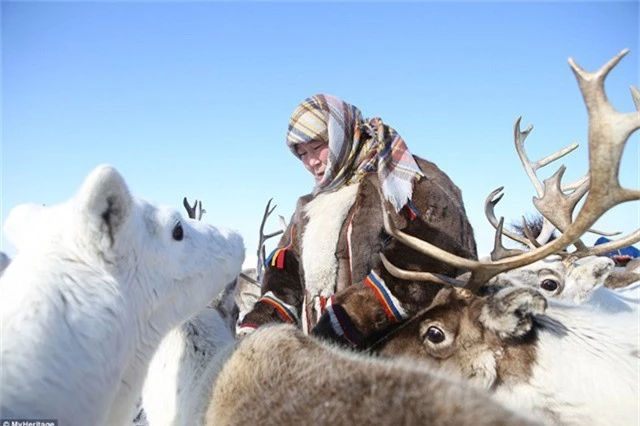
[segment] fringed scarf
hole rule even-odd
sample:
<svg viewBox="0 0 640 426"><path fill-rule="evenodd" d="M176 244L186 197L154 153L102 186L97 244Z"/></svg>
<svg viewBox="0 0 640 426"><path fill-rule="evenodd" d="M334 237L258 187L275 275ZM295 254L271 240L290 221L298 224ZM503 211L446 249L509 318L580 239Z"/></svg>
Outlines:
<svg viewBox="0 0 640 426"><path fill-rule="evenodd" d="M377 171L385 198L399 211L411 200L414 182L423 174L403 140L395 130L383 123L380 118L364 119L358 108L330 95L319 94L307 99L297 107L291 117L287 135L287 144L293 153L299 158L296 148L296 144L320 141L328 143L329 154L324 176L314 189L314 193L329 191L359 181L365 173Z"/></svg>

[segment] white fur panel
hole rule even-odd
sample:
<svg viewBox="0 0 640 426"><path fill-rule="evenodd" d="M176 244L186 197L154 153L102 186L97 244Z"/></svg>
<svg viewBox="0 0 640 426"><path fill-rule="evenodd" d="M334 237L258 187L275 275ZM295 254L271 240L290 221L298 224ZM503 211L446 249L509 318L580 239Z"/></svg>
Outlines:
<svg viewBox="0 0 640 426"><path fill-rule="evenodd" d="M334 293L336 284L337 270L337 261L335 253L342 226L355 200L359 184L354 184L342 188L334 192L320 194L304 207L304 214L309 219L302 238L302 262L305 273L305 283L307 292L314 295L320 294L326 297Z"/></svg>

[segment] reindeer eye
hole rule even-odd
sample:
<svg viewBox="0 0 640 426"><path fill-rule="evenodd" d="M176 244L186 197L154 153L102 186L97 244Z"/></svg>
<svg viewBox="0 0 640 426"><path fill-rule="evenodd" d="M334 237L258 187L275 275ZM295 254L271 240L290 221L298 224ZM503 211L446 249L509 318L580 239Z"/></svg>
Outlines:
<svg viewBox="0 0 640 426"><path fill-rule="evenodd" d="M174 240L179 241L183 240L184 235L184 231L182 225L178 222L175 226L172 232L172 236Z"/></svg>
<svg viewBox="0 0 640 426"><path fill-rule="evenodd" d="M557 281L550 279L545 279L540 285L542 289L549 291L555 291L558 289L559 285Z"/></svg>
<svg viewBox="0 0 640 426"><path fill-rule="evenodd" d="M426 333L424 337L426 339L433 343L437 344L440 343L445 340L445 335L443 331L439 328L434 326L432 326L428 328Z"/></svg>

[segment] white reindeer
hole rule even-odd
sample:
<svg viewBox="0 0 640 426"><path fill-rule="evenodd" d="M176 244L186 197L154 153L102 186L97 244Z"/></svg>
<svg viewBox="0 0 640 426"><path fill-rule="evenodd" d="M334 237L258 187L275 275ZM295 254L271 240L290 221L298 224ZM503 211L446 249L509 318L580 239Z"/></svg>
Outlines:
<svg viewBox="0 0 640 426"><path fill-rule="evenodd" d="M190 220L184 220L175 209L157 206L132 196L122 176L112 167L100 166L90 173L75 196L69 201L58 206L18 208L10 215L19 214L8 223L31 223L39 231L14 233L19 251L0 279L2 294L0 301L2 343L0 351L2 366L0 409L3 419L56 419L62 425L130 425L150 359L166 333L205 306L208 301L239 273L244 257L243 241L237 233ZM36 218L27 218L21 215L30 210Z"/></svg>

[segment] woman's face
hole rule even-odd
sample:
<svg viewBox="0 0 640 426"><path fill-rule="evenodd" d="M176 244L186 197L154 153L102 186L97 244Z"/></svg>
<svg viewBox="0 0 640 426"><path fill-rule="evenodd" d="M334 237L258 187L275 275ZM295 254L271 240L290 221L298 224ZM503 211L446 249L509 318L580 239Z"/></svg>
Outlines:
<svg viewBox="0 0 640 426"><path fill-rule="evenodd" d="M316 184L322 179L326 168L329 149L328 148L328 143L319 141L313 141L311 142L298 144L296 147L297 152L304 166L314 177Z"/></svg>

